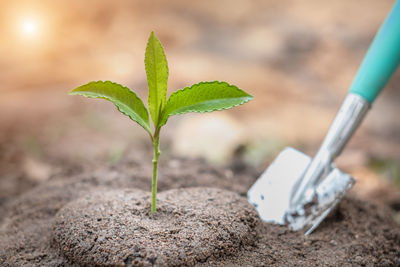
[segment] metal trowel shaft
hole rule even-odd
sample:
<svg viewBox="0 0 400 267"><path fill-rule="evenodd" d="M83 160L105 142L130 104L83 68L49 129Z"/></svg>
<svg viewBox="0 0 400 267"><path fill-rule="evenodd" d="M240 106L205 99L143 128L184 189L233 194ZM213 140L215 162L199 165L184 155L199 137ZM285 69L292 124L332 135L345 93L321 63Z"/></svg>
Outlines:
<svg viewBox="0 0 400 267"><path fill-rule="evenodd" d="M290 204L291 208L296 209L297 205L310 201L314 194L306 194L308 189L314 188L318 182L330 172L332 168L332 162L341 152L349 140L364 118L370 106L369 102L362 97L356 94L349 94L346 98L334 120L318 152L309 165L306 171L298 183L293 189Z"/></svg>

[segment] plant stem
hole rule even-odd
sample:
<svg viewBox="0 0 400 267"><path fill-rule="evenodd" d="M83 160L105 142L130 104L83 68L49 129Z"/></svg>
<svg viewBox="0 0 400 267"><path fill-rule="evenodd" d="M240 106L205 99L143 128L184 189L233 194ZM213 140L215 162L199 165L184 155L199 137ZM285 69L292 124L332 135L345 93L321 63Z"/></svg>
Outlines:
<svg viewBox="0 0 400 267"><path fill-rule="evenodd" d="M152 185L152 196L151 209L151 213L154 214L156 210L156 205L157 185L158 163L158 161L161 151L160 153L159 146L159 129L157 129L154 134L153 139L152 137L153 151L153 161L152 159L153 166Z"/></svg>

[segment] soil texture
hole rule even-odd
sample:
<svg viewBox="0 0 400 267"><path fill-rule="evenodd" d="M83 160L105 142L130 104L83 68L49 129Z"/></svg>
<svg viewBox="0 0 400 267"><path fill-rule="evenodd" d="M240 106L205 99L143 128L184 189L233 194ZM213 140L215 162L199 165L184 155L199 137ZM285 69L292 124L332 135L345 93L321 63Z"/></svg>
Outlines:
<svg viewBox="0 0 400 267"><path fill-rule="evenodd" d="M255 226L258 222L254 209L241 197L235 193L219 189L197 187L197 188L168 190L159 194L159 205L157 211L153 216L150 212L150 193L128 190L121 191L98 192L88 195L69 204L57 214L53 234L54 240L60 251L69 261L87 265L105 266L110 265L142 266L154 264L164 266L194 265L200 262L204 262L212 256L217 258L223 255L232 255L238 253L243 246L252 245L256 239Z"/></svg>
<svg viewBox="0 0 400 267"><path fill-rule="evenodd" d="M393 221L391 210L386 206L358 200L350 194L313 234L306 238L301 232L290 231L287 227L268 224L260 221L252 207L247 204L245 193L258 176L244 166L235 169L214 167L200 160L174 159L163 164L159 190L158 213L152 216L149 212L150 200L148 190L150 186L149 167L135 162L120 163L118 167L106 168L92 172L54 177L14 199L7 199L0 209L0 266L163 266L167 265L230 266L395 266L400 264L400 226Z"/></svg>

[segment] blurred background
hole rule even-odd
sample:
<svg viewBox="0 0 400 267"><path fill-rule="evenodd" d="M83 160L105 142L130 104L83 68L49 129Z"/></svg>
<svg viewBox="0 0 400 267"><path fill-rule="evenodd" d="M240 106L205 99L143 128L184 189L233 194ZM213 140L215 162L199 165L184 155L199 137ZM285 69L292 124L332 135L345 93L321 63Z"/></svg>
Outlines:
<svg viewBox="0 0 400 267"><path fill-rule="evenodd" d="M78 172L82 169L115 164L126 158L141 158L146 162L151 160L150 144L145 132L116 110L110 102L68 96L67 91L93 80L111 80L125 85L137 92L143 99L147 99L147 85L144 67L144 52L148 36L153 29L164 46L169 64L169 94L175 90L200 81L221 80L234 84L253 95L255 100L232 110L207 114L190 114L173 118L165 128L162 137L163 161L170 155L185 157L202 157L214 164L230 165L241 162L262 171L284 146L290 145L312 155L316 152L346 94L361 61L376 32L393 4L393 0L309 1L250 1L246 0L194 1L173 0L165 1L143 1L57 0L23 1L1 0L0 8L0 203L50 178L60 172ZM338 161L338 166L359 179L355 190L360 196L389 202L395 209L400 209L400 74L398 70L385 90L375 103L372 110Z"/></svg>

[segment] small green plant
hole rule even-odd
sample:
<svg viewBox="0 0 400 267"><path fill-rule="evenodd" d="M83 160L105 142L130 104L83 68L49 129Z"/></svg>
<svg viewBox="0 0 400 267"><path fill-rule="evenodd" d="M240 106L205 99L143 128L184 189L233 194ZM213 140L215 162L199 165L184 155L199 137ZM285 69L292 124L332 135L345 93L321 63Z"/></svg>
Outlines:
<svg viewBox="0 0 400 267"><path fill-rule="evenodd" d="M148 40L145 55L145 67L149 89L148 104L149 112L154 125L153 132L151 128L148 112L141 99L132 91L127 87L121 85L110 81L94 81L76 88L69 92L70 95L79 95L91 98L100 98L113 102L119 111L124 114L144 128L149 135L153 146L153 156L152 191L151 214L156 211L157 176L160 151L159 147L160 139L160 130L166 123L170 116L192 112L197 112L201 113L227 109L237 106L250 101L253 97L237 87L224 82L215 81L211 82L201 82L179 90L172 93L167 101L168 66L165 54L161 44L152 31Z"/></svg>

